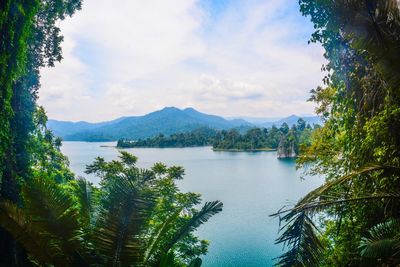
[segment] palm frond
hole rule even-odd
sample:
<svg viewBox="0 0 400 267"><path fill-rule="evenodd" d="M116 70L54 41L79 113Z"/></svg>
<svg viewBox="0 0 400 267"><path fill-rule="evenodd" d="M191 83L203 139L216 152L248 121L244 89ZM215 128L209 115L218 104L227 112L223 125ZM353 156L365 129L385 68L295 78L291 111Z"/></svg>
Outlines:
<svg viewBox="0 0 400 267"><path fill-rule="evenodd" d="M152 235L148 243L146 250L145 257L145 261L147 262L152 255L156 252L156 250L159 246L162 240L165 240L166 236L165 236L173 227L175 222L179 216L183 208L179 208L173 213L168 217L168 219L155 230L155 234Z"/></svg>
<svg viewBox="0 0 400 267"><path fill-rule="evenodd" d="M383 199L389 199L400 200L400 194L395 193L391 194L383 194L369 195L357 197L349 198L340 198L336 200L322 201L315 201L307 203L300 205L296 205L295 207L287 209L282 209L275 213L269 216L274 217L293 212L299 213L305 211L312 213L323 211L330 207L335 206L342 204L356 202L375 201L379 201Z"/></svg>
<svg viewBox="0 0 400 267"><path fill-rule="evenodd" d="M138 159L137 157L132 154L129 153L125 151L120 151L120 153L119 157L123 163L129 166L134 166L136 163Z"/></svg>
<svg viewBox="0 0 400 267"><path fill-rule="evenodd" d="M175 256L173 252L170 252L162 256L160 263L158 266L161 267L174 267L175 265Z"/></svg>
<svg viewBox="0 0 400 267"><path fill-rule="evenodd" d="M61 247L56 243L51 244L47 238L43 238L31 223L31 218L22 210L13 203L9 201L2 201L0 204L0 226L8 231L27 251L29 255L42 264L52 264L60 266L66 265L65 263Z"/></svg>
<svg viewBox="0 0 400 267"><path fill-rule="evenodd" d="M396 194L383 194L381 195L373 195L329 201L319 201L308 203L286 210L281 210L269 216L279 216L280 223L284 222L284 225L279 230L284 232L277 238L276 243L279 244L281 243L290 248L289 251L278 257L279 261L278 266L315 266L322 251L322 246L315 233L318 229L313 223L310 217L307 216L307 213L313 213L325 210L330 207L347 203L364 201L381 201L382 199L389 198L400 200L400 195ZM382 232L376 231L374 232L376 237L383 237ZM381 244L387 244L389 240L385 240ZM304 244L300 243L304 240L306 240ZM364 246L362 247L365 249L368 247ZM377 235L379 233L382 235Z"/></svg>
<svg viewBox="0 0 400 267"><path fill-rule="evenodd" d="M95 208L95 201L93 195L93 191L94 189L92 185L83 178L78 178L80 179L75 180L76 182L74 187L75 189L74 193L78 200L80 208L79 210L81 219L87 227L90 223L92 219L92 213L94 212Z"/></svg>
<svg viewBox="0 0 400 267"><path fill-rule="evenodd" d="M200 267L202 264L202 260L199 258L194 259L190 264L189 267Z"/></svg>
<svg viewBox="0 0 400 267"><path fill-rule="evenodd" d="M400 252L400 223L396 220L392 219L385 222L378 224L371 228L368 232L368 237L363 237L359 247L361 251L361 256L365 257L384 260L388 260L395 255Z"/></svg>
<svg viewBox="0 0 400 267"><path fill-rule="evenodd" d="M180 229L177 231L161 250L161 254L167 254L168 252L174 245L188 234L196 229L202 224L206 222L214 215L222 211L223 203L219 201L214 201L210 202L206 202L202 209L193 215L191 219Z"/></svg>
<svg viewBox="0 0 400 267"><path fill-rule="evenodd" d="M283 244L290 249L278 258L277 266L318 266L319 261L323 248L321 243L316 234L317 228L304 211L299 213L290 213L281 219L287 223L279 230L284 230L280 237L276 240L276 244Z"/></svg>
<svg viewBox="0 0 400 267"><path fill-rule="evenodd" d="M321 186L313 190L300 200L297 204L297 206L301 206L310 203L324 195L327 192L333 188L342 184L343 184L360 175L386 169L394 169L399 170L399 168L394 166L390 166L375 164L370 164L348 174L333 180L329 181L325 183Z"/></svg>
<svg viewBox="0 0 400 267"><path fill-rule="evenodd" d="M126 266L143 262L144 258L144 242L142 235L154 203L150 193L141 189L134 180L125 177L121 177L108 185L107 193L102 201L102 208L99 214L94 231L94 241L100 253L105 256L106 265L113 266Z"/></svg>
<svg viewBox="0 0 400 267"><path fill-rule="evenodd" d="M307 214L311 214L329 209L329 207L341 205L346 203L372 201L379 201L383 199L400 199L400 195L396 193L386 193L370 195L349 197L347 194L342 195L338 195L331 199L326 198L327 193L334 189L338 186L350 181L355 177L368 173L381 170L394 170L398 171L399 167L389 166L385 166L377 164L370 164L346 175L334 180L328 182L309 193L296 204L293 208L280 210L270 216L280 216L280 222L284 222L284 226L279 230L283 232L275 242L282 243L290 248L288 252L279 257L278 265L283 266L316 266L322 247L315 233L316 228L311 219ZM308 240L308 244L302 244L302 240Z"/></svg>
<svg viewBox="0 0 400 267"><path fill-rule="evenodd" d="M82 246L82 228L79 219L79 212L70 196L57 184L52 180L44 178L33 178L23 189L23 195L25 203L27 215L32 218L32 226L39 231L41 236L46 237L52 242L61 246L62 252L65 258L65 261L76 262L84 266L85 258L83 255L87 252Z"/></svg>

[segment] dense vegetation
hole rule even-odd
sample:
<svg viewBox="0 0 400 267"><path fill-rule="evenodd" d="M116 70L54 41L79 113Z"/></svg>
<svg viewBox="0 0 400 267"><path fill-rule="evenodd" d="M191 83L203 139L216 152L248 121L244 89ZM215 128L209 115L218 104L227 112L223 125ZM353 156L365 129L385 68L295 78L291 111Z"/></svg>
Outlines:
<svg viewBox="0 0 400 267"><path fill-rule="evenodd" d="M239 129L235 128L230 130L217 131L209 128L200 128L190 132L165 136L161 134L153 138L141 139L134 141L126 139L120 139L117 143L117 147L122 148L147 147L158 147L158 148L173 147L213 146L214 150L246 151L265 150L272 150L280 148L284 154L290 154L283 152L292 150L296 156L299 152L301 147L309 146L311 142L311 134L314 129L302 119L299 119L297 123L290 128L286 123L283 123L280 128L273 126L269 129L263 128L252 128L246 131L242 134ZM320 127L317 124L314 128Z"/></svg>
<svg viewBox="0 0 400 267"><path fill-rule="evenodd" d="M315 132L312 144L299 160L300 166L308 165L311 173L324 175L326 183L308 194L291 209L279 212L283 225L282 234L277 241L288 246L287 252L278 259L278 266L396 266L400 264L398 224L400 217L400 140L399 136L400 122L400 54L398 49L400 45L400 13L398 0L386 0L347 1L341 0L328 1L310 0L300 0L300 9L303 14L310 17L316 29L310 41L322 43L328 64L322 68L327 72L323 86L312 90L311 100L317 104L317 111L325 122L323 127Z"/></svg>
<svg viewBox="0 0 400 267"><path fill-rule="evenodd" d="M100 186L94 186L83 179L76 179L68 166L68 159L60 152L61 140L47 128L47 117L44 109L36 105L37 93L40 87L40 67L51 67L62 58L61 43L63 38L58 27L59 21L81 9L81 0L6 0L0 4L0 124L0 231L0 266L201 266L201 260L197 257L206 253L208 242L200 239L194 235L194 230L222 209L222 203L216 201L206 203L200 210L195 207L200 203L200 195L192 193L181 193L174 182L182 178L184 171L179 167L167 167L160 163L147 170L136 167L136 157L127 153L122 152L118 161L106 162L100 158L87 168L87 173L93 173L101 178Z"/></svg>
<svg viewBox="0 0 400 267"><path fill-rule="evenodd" d="M64 1L14 0L5 0L0 4L0 85L0 121L1 125L0 134L0 201L7 200L22 206L20 187L35 176L45 173L54 178L69 177L70 173L64 168L65 159L58 151L59 140L53 137L51 133L47 131L42 110L36 107L37 91L40 85L39 80L39 68L47 66L53 66L55 62L61 60L61 51L60 44L62 37L56 24L59 20L72 15L81 5L81 1L77 0ZM8 232L0 227L0 264L4 266L23 265L28 261L24 252Z"/></svg>
<svg viewBox="0 0 400 267"><path fill-rule="evenodd" d="M99 188L82 179L75 179L68 167L68 161L60 152L61 143L46 126L46 113L36 104L40 67L51 66L62 59L60 44L62 40L57 22L72 14L81 7L81 0L3 0L0 6L0 169L0 266L129 266L199 266L201 262L198 257L206 252L207 243L198 239L192 231L222 209L222 205L219 201L207 203L199 210L194 207L201 201L197 194L180 192L174 182L182 177L184 169L157 164L145 171L137 167L135 157L123 152L118 160L107 162L99 157L86 171L98 175L102 181ZM311 173L324 175L326 183L305 196L292 208L277 213L282 221L282 233L276 242L287 244L287 251L277 260L279 266L398 266L400 262L399 248L400 244L400 137L400 13L398 0L299 0L301 12L310 17L315 29L310 42L321 42L328 62L323 86L312 90L311 100L317 104L317 111L324 120L324 126L314 132L312 138L308 139L309 131L291 128L287 126L268 130L253 129L242 135L234 130L219 133L218 146L228 149L252 149L283 146L296 151L296 142L312 142L299 159L300 166L308 166Z"/></svg>
<svg viewBox="0 0 400 267"><path fill-rule="evenodd" d="M206 146L211 145L216 135L217 131L210 128L203 127L186 133L173 134L169 136L165 136L162 134L152 138L143 139L145 140L140 139L136 141L132 141L125 139L119 139L117 143L117 147L122 148L145 147L156 147L160 148L173 147L187 147Z"/></svg>
<svg viewBox="0 0 400 267"><path fill-rule="evenodd" d="M310 125L305 123L304 119L299 119L296 125L292 125L291 129L285 122L278 128L273 126L269 129L254 128L249 130L244 134L240 134L237 130L222 131L217 133L213 146L214 150L248 150L277 149L281 146L286 150L293 146L297 155L301 146L306 145L310 142L310 136L313 129Z"/></svg>
<svg viewBox="0 0 400 267"><path fill-rule="evenodd" d="M192 263L199 267L201 260L197 257L207 252L208 242L197 238L193 233L195 229L215 214L222 210L222 202L207 202L200 211L194 207L200 203L200 195L192 193L181 193L175 184L175 180L182 179L184 172L183 168L174 166L168 168L159 162L147 170L136 167L137 158L126 152L121 152L119 161L106 162L103 158L97 158L94 163L88 166L86 172L98 175L101 179L100 187L96 187L83 179L71 179L62 183L43 175L36 176L22 187L22 195L25 205L21 208L10 201L0 202L0 224L14 236L27 251L31 260L42 265L49 264L57 266L187 266Z"/></svg>

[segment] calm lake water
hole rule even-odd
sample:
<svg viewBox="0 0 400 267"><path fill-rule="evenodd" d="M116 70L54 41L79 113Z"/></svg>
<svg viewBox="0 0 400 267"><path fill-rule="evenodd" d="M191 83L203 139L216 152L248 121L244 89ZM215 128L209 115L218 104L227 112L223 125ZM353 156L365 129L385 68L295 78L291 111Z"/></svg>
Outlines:
<svg viewBox="0 0 400 267"><path fill-rule="evenodd" d="M208 267L239 266L244 267L273 266L273 259L282 253L282 247L273 244L278 232L278 219L267 216L275 212L283 206L293 204L302 196L322 183L322 179L318 177L307 177L302 181L302 170L296 171L294 160L278 160L275 152L213 152L210 147L200 147L198 148L135 148L126 150L139 157L138 166L143 167L149 167L158 162L162 162L168 165L179 165L185 168L185 179L179 182L180 188L184 191L189 191L201 193L204 201L221 200L224 204L223 212L210 219L210 221L200 227L198 233L200 237L211 241L208 254L203 257L203 266ZM100 156L108 160L116 159L118 155L118 148L100 146L114 146L114 143L63 142L62 151L69 157L71 169L78 175L83 176L95 184L100 180L95 177L84 174L85 166L93 161L95 157Z"/></svg>

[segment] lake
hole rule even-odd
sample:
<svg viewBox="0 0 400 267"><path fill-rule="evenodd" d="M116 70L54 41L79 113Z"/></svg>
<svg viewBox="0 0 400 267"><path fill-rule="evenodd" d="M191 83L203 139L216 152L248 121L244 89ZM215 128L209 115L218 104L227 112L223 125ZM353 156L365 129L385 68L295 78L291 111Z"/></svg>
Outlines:
<svg viewBox="0 0 400 267"><path fill-rule="evenodd" d="M210 147L197 147L195 148L134 148L125 150L139 157L138 166L143 167L150 167L156 162L162 162L170 166L175 165L184 166L186 175L184 179L178 183L181 190L201 193L204 201L221 200L224 204L223 212L216 215L198 229L198 235L203 239L207 239L211 241L208 254L203 257L203 266L207 267L238 266L244 267L273 266L273 259L282 253L282 246L273 244L278 232L278 219L269 217L273 213L285 205L293 204L306 193L320 185L324 181L319 177L307 177L303 180L301 170L296 170L294 160L278 160L275 152L213 152ZM118 155L118 149L104 146L115 146L113 142L100 143L74 142L63 142L62 152L68 156L70 161L70 166L77 175L83 176L95 184L99 182L99 178L84 174L85 166L93 161L95 157L100 156L108 160L116 159Z"/></svg>

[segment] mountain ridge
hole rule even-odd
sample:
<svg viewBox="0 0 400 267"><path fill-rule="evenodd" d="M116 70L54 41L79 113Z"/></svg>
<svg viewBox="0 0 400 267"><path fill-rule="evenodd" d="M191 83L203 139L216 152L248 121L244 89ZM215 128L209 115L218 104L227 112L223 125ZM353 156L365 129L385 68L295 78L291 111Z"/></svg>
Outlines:
<svg viewBox="0 0 400 267"><path fill-rule="evenodd" d="M155 136L159 134L170 135L170 134L188 132L202 127L206 127L218 130L237 128L244 130L254 127L271 127L274 123L269 126L269 122L262 124L251 123L239 117L232 119L227 119L220 116L203 113L191 107L181 109L174 107L167 107L141 116L125 116L109 121L92 123L84 121L73 122L67 121L49 120L47 125L56 135L61 137L64 141L114 141L121 138L134 139L146 138ZM291 115L288 120L282 119L277 121L275 125L279 127L284 121L292 122L300 117L295 115ZM316 117L308 117L312 121Z"/></svg>

